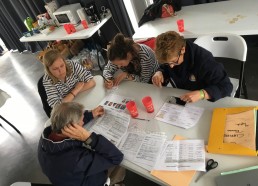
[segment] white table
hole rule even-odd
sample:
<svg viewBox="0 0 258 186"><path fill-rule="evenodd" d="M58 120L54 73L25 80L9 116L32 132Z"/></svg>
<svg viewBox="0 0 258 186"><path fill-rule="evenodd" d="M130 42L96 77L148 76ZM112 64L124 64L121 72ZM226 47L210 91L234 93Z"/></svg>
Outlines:
<svg viewBox="0 0 258 186"><path fill-rule="evenodd" d="M210 3L188 6L182 7L182 10L178 12L176 17L164 18L159 18L152 21L147 22L135 31L135 33L133 36L134 39L140 39L152 37L155 37L160 34L170 30L178 31L176 20L180 19L184 19L185 25L185 31L180 34L186 38L196 38L201 35L209 34L214 33L230 33L240 35L254 35L258 34L258 14L257 9L258 5L258 1L254 0L233 0L229 1L226 1Z"/></svg>
<svg viewBox="0 0 258 186"><path fill-rule="evenodd" d="M167 87L159 88L153 86L153 85L128 81L123 81L116 91L113 93L129 97L134 98L137 104L140 118L152 117L153 118L168 96L179 96L187 92L186 90L176 89ZM149 124L152 129L156 127L159 131L166 132L167 136L172 138L176 134L192 139L204 139L206 144L207 144L213 108L224 107L253 106L257 106L258 102L249 100L227 97L220 100L214 103L205 100L194 103L194 105L205 108L205 110L200 120L196 126L187 130L177 127L152 119ZM216 169L212 170L205 175L195 184L194 179L199 175L198 171L190 185L191 186L215 186L214 177L220 175L221 172L243 168L256 165L258 164L258 158L256 157L226 155L212 154L207 153L206 158L212 158L219 162L219 165ZM96 86L92 89L78 95L75 100L82 104L84 104L86 108L91 109L95 108L110 91L105 90L103 80L101 76L95 76ZM161 181L152 176L148 171L126 160L121 163L125 168L134 172L160 185L166 185ZM155 112L151 114L147 114L140 100L147 95L151 96L154 102Z"/></svg>
<svg viewBox="0 0 258 186"><path fill-rule="evenodd" d="M100 23L94 26L84 29L82 25L80 24L76 27L76 31L75 33L67 34L64 28L61 26L57 28L52 32L47 35L41 34L43 33L37 34L36 34L30 37L26 37L24 36L20 38L20 41L23 42L45 41L56 40L64 40L81 39L85 39L89 38L96 32L111 18L111 14L109 14L103 19L102 19Z"/></svg>

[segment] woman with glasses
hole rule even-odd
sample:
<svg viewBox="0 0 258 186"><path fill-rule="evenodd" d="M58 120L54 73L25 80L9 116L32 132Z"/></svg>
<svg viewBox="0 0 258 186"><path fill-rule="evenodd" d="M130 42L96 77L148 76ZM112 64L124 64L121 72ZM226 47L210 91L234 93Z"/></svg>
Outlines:
<svg viewBox="0 0 258 186"><path fill-rule="evenodd" d="M122 35L124 34L117 34L112 41L109 49L108 50L108 55L109 63L104 67L103 76L109 81L105 81L105 86L109 89L113 87L118 85L121 81L126 80L147 83L151 83L151 79L152 77L159 67L159 65L155 57L155 55L151 48L143 44L138 44L134 42L131 38L127 38ZM115 73L121 68L121 73L117 74Z"/></svg>
<svg viewBox="0 0 258 186"><path fill-rule="evenodd" d="M157 59L160 63L160 67L157 71L152 78L153 84L159 87L166 86L169 82L175 88L190 90L192 91L180 97L182 101L189 102L195 102L202 99L207 99L211 101L215 101L226 96L230 96L232 91L233 87L225 70L224 69L223 65L215 61L215 59L211 53L205 49L197 45L190 41L186 40L176 32L172 31L168 31L159 35L156 39L156 49L155 51Z"/></svg>

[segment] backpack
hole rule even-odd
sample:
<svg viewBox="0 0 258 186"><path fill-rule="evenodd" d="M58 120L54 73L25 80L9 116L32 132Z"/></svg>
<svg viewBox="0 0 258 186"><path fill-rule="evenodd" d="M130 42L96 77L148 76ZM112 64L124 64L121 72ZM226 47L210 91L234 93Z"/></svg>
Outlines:
<svg viewBox="0 0 258 186"><path fill-rule="evenodd" d="M175 11L177 11L181 10L181 0L154 0L153 4L149 5L145 10L143 15L138 24L139 27L145 23L146 22L154 20L156 18L161 18L162 16L162 10L163 8L163 12L165 7L171 5L174 12L173 11L173 15ZM163 15L172 13L171 10L171 8L169 8L169 12L165 12L165 14L163 13ZM168 15L167 16L163 16L164 17L168 17ZM166 6L163 7L163 5L164 5Z"/></svg>

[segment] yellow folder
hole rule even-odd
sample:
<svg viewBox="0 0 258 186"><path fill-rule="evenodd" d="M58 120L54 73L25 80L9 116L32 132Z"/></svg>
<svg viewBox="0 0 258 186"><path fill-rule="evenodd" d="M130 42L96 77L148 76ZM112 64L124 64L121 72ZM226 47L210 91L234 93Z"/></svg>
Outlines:
<svg viewBox="0 0 258 186"><path fill-rule="evenodd" d="M197 171L166 171L152 170L151 173L154 176L172 186L189 186L190 183L192 179L196 172ZM173 139L174 140L181 140L186 138L184 138L176 135Z"/></svg>
<svg viewBox="0 0 258 186"><path fill-rule="evenodd" d="M227 115L232 114L237 114L243 112L254 110L254 112L257 112L258 108L258 107L239 107L237 108L218 108L214 109L212 119L209 138L208 145L207 149L209 153L227 154L244 155L253 156L257 156L257 150L252 149L238 144L232 143L223 143L225 130L226 122ZM256 125L257 119L255 118L254 124ZM256 132L256 126L254 126L255 130Z"/></svg>

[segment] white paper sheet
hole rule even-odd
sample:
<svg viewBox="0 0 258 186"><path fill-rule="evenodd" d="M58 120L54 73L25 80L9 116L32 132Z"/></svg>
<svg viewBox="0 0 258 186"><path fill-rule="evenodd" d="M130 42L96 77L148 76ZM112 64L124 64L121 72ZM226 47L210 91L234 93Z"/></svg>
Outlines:
<svg viewBox="0 0 258 186"><path fill-rule="evenodd" d="M113 110L125 112L126 110L126 103L129 101L134 100L131 98L122 96L114 94L110 94L108 95L101 101L100 106L101 104L104 108L108 109L112 109Z"/></svg>
<svg viewBox="0 0 258 186"><path fill-rule="evenodd" d="M137 133L129 132L124 138L119 147L119 148L124 154L126 159L150 171L153 167L156 161L156 159L161 149L162 145L165 141L167 137L162 133L148 133L150 134L142 133Z"/></svg>
<svg viewBox="0 0 258 186"><path fill-rule="evenodd" d="M91 132L95 132L95 133L103 135L105 137L117 146L120 142L125 134L126 134L130 121L130 115L126 114L127 113L118 112L114 110L105 110L105 114L101 117L97 119L90 129Z"/></svg>
<svg viewBox="0 0 258 186"><path fill-rule="evenodd" d="M166 141L160 154L157 159L157 160L153 169L156 170L176 171L189 170L194 170L205 171L205 158L204 141L202 140L174 140L170 141Z"/></svg>
<svg viewBox="0 0 258 186"><path fill-rule="evenodd" d="M162 107L158 112L155 117L155 119L159 120L166 123L180 127L187 129L193 127L199 120L203 113L204 109L199 107L193 106L191 104L187 104L184 106L179 105L175 104L170 104L172 103L165 102Z"/></svg>

